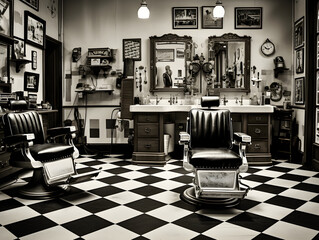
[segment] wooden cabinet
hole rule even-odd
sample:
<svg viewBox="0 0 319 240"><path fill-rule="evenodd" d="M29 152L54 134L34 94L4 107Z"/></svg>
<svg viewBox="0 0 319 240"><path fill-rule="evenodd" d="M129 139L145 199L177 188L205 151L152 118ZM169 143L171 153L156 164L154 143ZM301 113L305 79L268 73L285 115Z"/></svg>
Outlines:
<svg viewBox="0 0 319 240"><path fill-rule="evenodd" d="M254 165L268 165L272 164L271 157L270 149L271 139L271 119L272 115L269 113L247 113L241 114L237 113L233 113L232 116L234 128L234 132L241 132L246 133L251 136L252 140L252 144L247 146L247 159L249 164Z"/></svg>
<svg viewBox="0 0 319 240"><path fill-rule="evenodd" d="M163 121L163 114L157 113L134 113L134 127L135 131L134 136L134 151L132 157L132 162L140 164L151 164L162 165L166 163L164 151L163 134L163 130L164 126Z"/></svg>

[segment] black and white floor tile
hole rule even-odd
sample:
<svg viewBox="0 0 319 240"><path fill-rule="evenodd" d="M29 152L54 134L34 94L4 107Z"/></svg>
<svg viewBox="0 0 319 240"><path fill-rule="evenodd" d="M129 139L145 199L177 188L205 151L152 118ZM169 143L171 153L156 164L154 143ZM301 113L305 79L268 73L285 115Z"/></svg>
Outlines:
<svg viewBox="0 0 319 240"><path fill-rule="evenodd" d="M123 159L115 156L102 158L89 156L83 156L76 160L79 173L102 167L103 170L96 179L84 183L74 184L65 195L57 199L51 200L30 200L17 197L14 190L28 181L30 173L22 175L16 183L1 189L0 194L0 239L44 240L57 239L119 239L149 239L153 240L162 239L168 240L187 239L256 239L281 239L294 240L319 239L319 173L305 169L300 165L281 161L275 162L273 166L257 167L250 167L248 173L242 174L243 182L253 187L246 198L237 207L229 209L220 209L200 208L184 202L180 199L180 193L191 185L192 175L183 169L181 160L170 160L164 167L155 167L132 165L130 159Z"/></svg>

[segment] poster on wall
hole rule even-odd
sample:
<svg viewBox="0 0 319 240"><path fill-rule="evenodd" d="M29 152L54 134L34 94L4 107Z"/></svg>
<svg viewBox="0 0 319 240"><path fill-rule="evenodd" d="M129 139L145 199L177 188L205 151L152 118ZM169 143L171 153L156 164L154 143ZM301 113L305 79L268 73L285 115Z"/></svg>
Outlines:
<svg viewBox="0 0 319 240"><path fill-rule="evenodd" d="M302 78L296 78L295 81L295 104L298 105L303 105L304 103L304 77L300 77Z"/></svg>
<svg viewBox="0 0 319 240"><path fill-rule="evenodd" d="M235 10L235 29L261 29L262 27L262 8L260 7L236 7Z"/></svg>
<svg viewBox="0 0 319 240"><path fill-rule="evenodd" d="M30 72L25 72L24 75L24 91L33 92L38 92L39 84L39 74Z"/></svg>
<svg viewBox="0 0 319 240"><path fill-rule="evenodd" d="M202 28L205 29L222 29L223 27L223 18L215 18L213 15L214 6L203 6L202 9Z"/></svg>
<svg viewBox="0 0 319 240"><path fill-rule="evenodd" d="M30 7L38 11L39 11L39 0L19 0L24 3Z"/></svg>
<svg viewBox="0 0 319 240"><path fill-rule="evenodd" d="M196 7L173 7L172 10L172 17L173 29L197 29L198 27L198 8Z"/></svg>
<svg viewBox="0 0 319 240"><path fill-rule="evenodd" d="M0 0L0 33L7 36L12 36L13 28L13 4L12 6L13 0Z"/></svg>
<svg viewBox="0 0 319 240"><path fill-rule="evenodd" d="M45 46L46 25L46 21L42 19L28 11L25 11L25 39L26 43L27 43L40 48L43 49Z"/></svg>
<svg viewBox="0 0 319 240"><path fill-rule="evenodd" d="M299 19L295 22L294 29L294 45L295 49L296 49L304 45L304 17L303 17Z"/></svg>
<svg viewBox="0 0 319 240"><path fill-rule="evenodd" d="M126 59L132 59L135 61L140 61L141 59L141 39L135 38L137 39L123 39L123 60Z"/></svg>

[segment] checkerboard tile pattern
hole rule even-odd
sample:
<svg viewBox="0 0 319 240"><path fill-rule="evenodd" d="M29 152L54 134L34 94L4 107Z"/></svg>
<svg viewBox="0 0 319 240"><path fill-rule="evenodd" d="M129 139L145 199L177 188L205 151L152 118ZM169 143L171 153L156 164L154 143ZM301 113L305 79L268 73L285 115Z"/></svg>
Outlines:
<svg viewBox="0 0 319 240"><path fill-rule="evenodd" d="M17 197L15 190L29 180L30 172L19 177L18 182L0 189L0 239L64 239L153 239L175 239L284 239L295 240L319 239L319 173L305 169L301 165L278 161L271 166L261 167L250 167L248 172L242 175L244 182L253 188L237 207L228 209L201 208L184 202L180 199L180 193L191 185L192 175L183 169L181 160L171 160L164 166L142 166L131 164L131 160L115 156L108 157L82 156L75 161L79 173L85 172L102 167L102 172L96 179L83 183L73 185L63 197L51 200L30 200Z"/></svg>

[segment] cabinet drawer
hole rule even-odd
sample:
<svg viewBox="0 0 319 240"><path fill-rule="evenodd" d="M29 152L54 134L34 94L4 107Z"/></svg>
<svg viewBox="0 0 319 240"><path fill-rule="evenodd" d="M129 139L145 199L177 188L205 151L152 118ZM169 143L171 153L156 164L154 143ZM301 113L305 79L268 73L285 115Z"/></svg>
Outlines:
<svg viewBox="0 0 319 240"><path fill-rule="evenodd" d="M155 152L159 151L159 141L156 139L148 139L144 138L146 139L138 139L138 144L137 151L140 152Z"/></svg>
<svg viewBox="0 0 319 240"><path fill-rule="evenodd" d="M268 138L268 125L254 124L248 124L248 135L249 135L253 138Z"/></svg>
<svg viewBox="0 0 319 240"><path fill-rule="evenodd" d="M252 144L247 146L247 153L252 153L261 152L265 153L268 152L268 141L253 141Z"/></svg>
<svg viewBox="0 0 319 240"><path fill-rule="evenodd" d="M268 123L268 114L248 114L248 123L266 123L264 124Z"/></svg>
<svg viewBox="0 0 319 240"><path fill-rule="evenodd" d="M141 123L157 123L158 121L158 115L154 114L139 114L137 117L138 122Z"/></svg>
<svg viewBox="0 0 319 240"><path fill-rule="evenodd" d="M158 131L158 124L154 123L150 124L146 123L138 123L137 125L138 129L137 133L138 131L137 137L157 137L159 136Z"/></svg>

